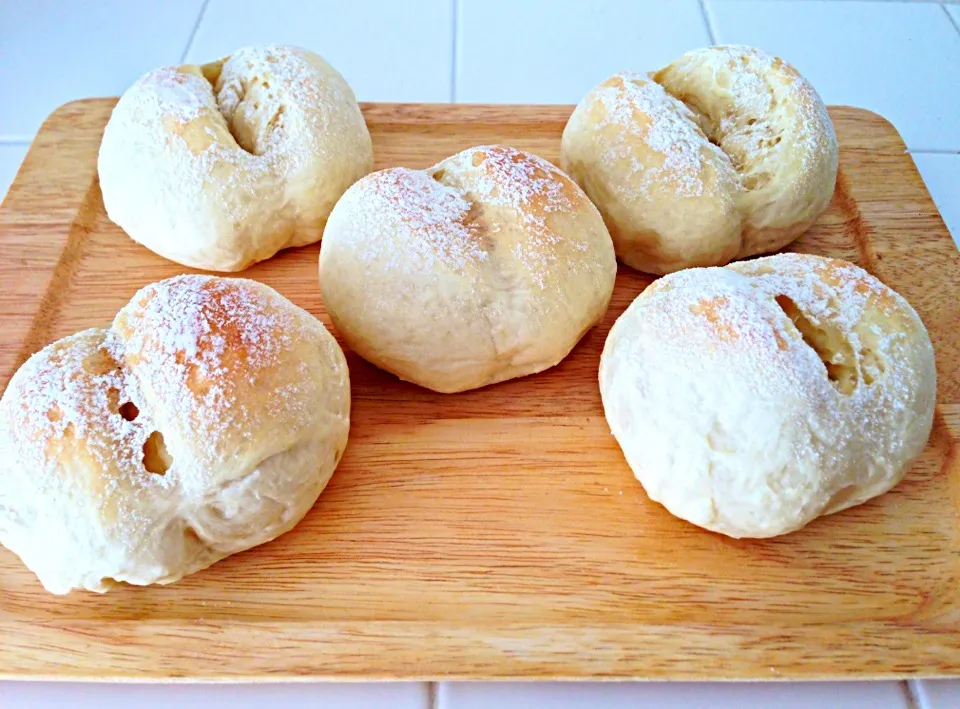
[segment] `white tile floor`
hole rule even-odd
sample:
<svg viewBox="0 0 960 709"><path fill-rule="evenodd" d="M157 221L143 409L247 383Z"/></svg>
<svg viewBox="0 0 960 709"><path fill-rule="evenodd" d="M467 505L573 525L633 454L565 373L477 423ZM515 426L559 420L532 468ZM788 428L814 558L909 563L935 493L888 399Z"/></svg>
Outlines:
<svg viewBox="0 0 960 709"><path fill-rule="evenodd" d="M318 51L348 79L359 100L370 101L449 102L451 98L451 78L453 62L453 3L431 0L328 2L313 3L300 0L209 0L186 57L187 61L202 63L228 54L240 46L267 42L296 44Z"/></svg>
<svg viewBox="0 0 960 709"><path fill-rule="evenodd" d="M0 682L0 708L5 709L84 709L94 706L98 709L151 709L165 707L180 709L269 709L276 706L285 709L357 709L424 709L430 705L428 686L421 683L286 684L230 685L208 685L204 686L151 684L139 685L122 684L42 683Z"/></svg>
<svg viewBox="0 0 960 709"><path fill-rule="evenodd" d="M933 681L911 682L911 689L917 701L923 709L956 709L960 704L960 680L937 680Z"/></svg>
<svg viewBox="0 0 960 709"><path fill-rule="evenodd" d="M59 105L77 97L120 94L139 74L158 65L215 59L247 43L284 42L300 44L320 52L347 77L360 99L386 101L573 103L590 87L618 69L652 69L688 49L714 42L750 42L784 56L807 74L828 102L861 105L889 117L902 133L955 239L960 233L960 7L931 2L863 2L852 0L615 0L562 4L539 0L355 0L351 2L292 0L152 0L136 3L117 0L0 2L0 195L5 193L42 118ZM907 707L906 684L893 682L820 684L449 684L430 689L424 684L204 686L61 685L0 682L0 707L118 706L270 706L499 708L660 707ZM960 708L960 681L912 683L913 695L923 709Z"/></svg>
<svg viewBox="0 0 960 709"><path fill-rule="evenodd" d="M457 101L469 103L577 103L589 89L615 72L628 68L654 68L664 65L690 49L711 44L699 2L695 0L636 0L632 2L570 3L560 11L544 12L544 3L509 0L461 0L459 4L455 96Z"/></svg>
<svg viewBox="0 0 960 709"><path fill-rule="evenodd" d="M530 706L557 709L593 709L600 706L615 709L633 707L689 707L699 709L723 709L734 707L741 709L798 709L820 706L836 709L874 708L909 709L907 696L896 683L861 683L837 682L796 684L690 683L674 684L656 683L645 685L626 683L531 684L527 683L448 683L440 687L438 709L526 709Z"/></svg>
<svg viewBox="0 0 960 709"><path fill-rule="evenodd" d="M953 0L953 4L949 5L945 3L944 8L951 17L957 30L960 31L960 7L958 7L955 0Z"/></svg>
<svg viewBox="0 0 960 709"><path fill-rule="evenodd" d="M139 76L154 67L179 62L190 38L203 4L203 0L171 0L167 2L130 3L125 0L98 0L94 2L74 2L50 0L32 0L28 2L0 2L0 139L29 141L49 112L67 101L83 97L119 95Z"/></svg>

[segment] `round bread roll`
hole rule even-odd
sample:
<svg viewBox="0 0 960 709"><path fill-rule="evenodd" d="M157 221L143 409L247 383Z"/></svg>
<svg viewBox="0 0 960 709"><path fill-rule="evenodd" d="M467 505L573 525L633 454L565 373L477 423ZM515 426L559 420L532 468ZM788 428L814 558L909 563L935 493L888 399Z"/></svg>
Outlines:
<svg viewBox="0 0 960 709"><path fill-rule="evenodd" d="M352 186L337 204L328 223L320 253L320 283L328 311L347 344L368 361L406 380L439 392L458 392L541 371L559 363L591 327L603 318L615 284L616 262L611 239L597 210L572 180L551 164L531 154L503 146L482 146L465 150L425 170L394 168L373 173Z"/></svg>
<svg viewBox="0 0 960 709"><path fill-rule="evenodd" d="M97 163L106 214L132 238L165 258L188 266L217 271L239 271L284 249L319 242L328 216L338 198L352 183L373 169L372 142L355 98L344 78L316 54L294 47L247 47L214 64L161 68L142 77L121 97L105 129Z"/></svg>
<svg viewBox="0 0 960 709"><path fill-rule="evenodd" d="M309 510L329 480L346 446L349 426L350 391L346 359L335 340L318 320L264 285L248 280L183 275L144 287L119 313L109 329L90 329L55 342L31 357L14 375L0 403L0 543L18 555L51 593L65 594L76 588L104 593L119 581L139 585L172 583L227 556L268 541L291 529Z"/></svg>
<svg viewBox="0 0 960 709"><path fill-rule="evenodd" d="M918 315L902 297L856 266L841 260L785 253L719 268L691 269L662 278L647 288L613 325L602 353L599 378L606 418L633 471L649 495L675 515L707 529L734 537L770 537L799 529L817 517L857 505L892 488L923 449L931 431L936 389L936 371L931 341Z"/></svg>
<svg viewBox="0 0 960 709"><path fill-rule="evenodd" d="M838 143L825 106L812 86L788 64L759 50L741 46L718 46L692 51L650 77L627 72L615 75L589 92L574 111L563 133L561 166L578 182L599 208L612 235L619 260L638 270L661 275L692 266L709 266L782 248L803 233L828 206L834 191L838 165Z"/></svg>

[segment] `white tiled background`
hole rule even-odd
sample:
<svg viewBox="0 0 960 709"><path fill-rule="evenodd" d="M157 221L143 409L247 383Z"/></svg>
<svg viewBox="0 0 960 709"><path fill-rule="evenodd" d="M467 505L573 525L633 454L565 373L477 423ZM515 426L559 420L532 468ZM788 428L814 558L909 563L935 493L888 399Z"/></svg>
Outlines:
<svg viewBox="0 0 960 709"><path fill-rule="evenodd" d="M118 95L139 75L156 66L218 58L247 43L296 43L320 52L347 77L361 101L575 103L592 86L619 69L654 69L693 47L732 42L752 44L784 56L812 81L827 103L864 106L885 115L900 130L955 239L960 231L960 6L937 3L839 0L623 0L563 3L549 0L237 0L97 0L0 0L0 195L4 194L43 118L58 105L78 97ZM270 706L475 709L623 707L908 707L912 701L925 709L960 707L960 681L820 684L447 684L261 685L253 687L100 685L0 683L0 708L176 706L180 709L225 705L235 709Z"/></svg>

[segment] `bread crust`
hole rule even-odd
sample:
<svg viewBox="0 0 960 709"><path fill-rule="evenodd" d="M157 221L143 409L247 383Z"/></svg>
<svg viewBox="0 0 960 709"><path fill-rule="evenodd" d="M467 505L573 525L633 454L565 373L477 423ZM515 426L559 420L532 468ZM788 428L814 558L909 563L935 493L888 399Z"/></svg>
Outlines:
<svg viewBox="0 0 960 709"><path fill-rule="evenodd" d="M98 171L106 212L130 237L165 258L192 267L221 272L239 271L284 249L319 242L327 218L336 201L351 184L373 169L372 143L356 99L344 78L318 55L296 47L244 47L225 59L202 66L190 65L158 69L142 77L121 97L106 127L98 156Z"/></svg>
<svg viewBox="0 0 960 709"><path fill-rule="evenodd" d="M733 45L694 50L649 76L626 72L618 73L589 92L576 108L562 134L561 167L579 183L601 211L613 237L619 259L633 268L658 275L689 267L717 265L782 248L803 233L828 206L834 191L838 166L838 148L835 133L824 104L811 85L790 65L757 49Z"/></svg>
<svg viewBox="0 0 960 709"><path fill-rule="evenodd" d="M292 528L312 506L344 453L349 429L350 393L346 359L336 342L319 321L266 286L254 281L195 275L174 277L142 288L118 314L110 328L94 328L60 340L37 352L16 372L0 402L0 542L19 556L50 592L61 595L78 588L104 593L119 581L138 585L172 583L227 556L270 540Z"/></svg>
<svg viewBox="0 0 960 709"><path fill-rule="evenodd" d="M319 276L325 303L336 327L349 346L367 360L405 380L444 393L463 391L541 371L559 363L590 328L603 318L613 290L617 267L612 242L597 210L573 181L551 164L529 153L501 146L478 146L457 154L425 170L393 168L369 175L349 189L334 209L321 246Z"/></svg>
<svg viewBox="0 0 960 709"><path fill-rule="evenodd" d="M801 254L783 254L712 268L690 269L663 277L647 288L613 325L605 344L598 373L606 418L631 467L650 497L675 515L707 529L734 537L771 537L799 529L819 516L834 513L882 494L897 484L923 449L931 431L936 391L936 370L931 342L920 318L903 298L861 269L845 261Z"/></svg>

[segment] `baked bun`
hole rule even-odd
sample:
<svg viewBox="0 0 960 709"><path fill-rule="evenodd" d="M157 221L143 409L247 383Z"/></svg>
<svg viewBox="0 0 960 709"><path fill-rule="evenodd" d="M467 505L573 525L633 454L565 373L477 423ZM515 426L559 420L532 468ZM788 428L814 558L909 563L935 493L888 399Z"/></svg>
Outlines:
<svg viewBox="0 0 960 709"><path fill-rule="evenodd" d="M365 359L405 380L439 392L458 392L537 372L558 364L590 328L602 319L612 294L617 269L613 246L599 213L579 188L553 165L531 154L503 146L482 146L465 150L425 170L394 168L373 173L352 186L337 204L328 223L320 253L320 284L329 314L347 344Z"/></svg>
<svg viewBox="0 0 960 709"><path fill-rule="evenodd" d="M131 238L167 259L189 266L217 271L239 271L284 249L319 242L329 213L346 188L373 168L371 139L353 93L341 75L317 55L296 47L247 47L214 64L161 68L142 77L120 99L105 129L97 166L106 212Z"/></svg>
<svg viewBox="0 0 960 709"><path fill-rule="evenodd" d="M799 529L817 517L857 505L892 488L923 449L931 430L936 388L936 372L932 344L918 315L903 298L861 269L845 261L798 254L783 254L717 268L686 270L655 281L633 303L611 328L601 359L599 382L607 420L629 463L651 499L663 504L670 512L697 525L733 537L770 537Z"/></svg>
<svg viewBox="0 0 960 709"><path fill-rule="evenodd" d="M14 375L0 403L0 542L18 555L51 593L65 594L76 588L104 593L117 581L140 585L174 582L231 554L262 544L291 529L308 511L332 475L347 443L350 401L348 372L343 352L321 323L268 287L253 281L196 275L171 278L145 287L120 311L109 329L90 329L55 342L31 357Z"/></svg>
<svg viewBox="0 0 960 709"><path fill-rule="evenodd" d="M563 133L561 166L578 182L599 208L612 235L620 261L641 271L662 274L693 266L712 266L781 248L801 235L829 205L835 186L838 163L837 139L825 106L812 86L788 64L759 50L741 46L718 46L692 51L649 77L631 73L618 73L592 90L577 106Z"/></svg>

